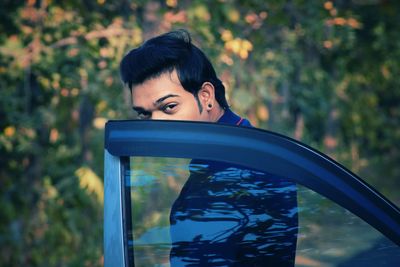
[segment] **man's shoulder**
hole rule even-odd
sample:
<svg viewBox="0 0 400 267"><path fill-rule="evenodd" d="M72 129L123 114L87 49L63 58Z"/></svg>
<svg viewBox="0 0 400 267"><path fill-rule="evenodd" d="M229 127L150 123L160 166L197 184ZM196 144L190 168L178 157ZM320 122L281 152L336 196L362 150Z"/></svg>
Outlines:
<svg viewBox="0 0 400 267"><path fill-rule="evenodd" d="M221 117L217 122L218 123L222 124L226 124L242 126L249 127L253 127L249 121L249 120L240 116L235 113L230 109L226 109Z"/></svg>

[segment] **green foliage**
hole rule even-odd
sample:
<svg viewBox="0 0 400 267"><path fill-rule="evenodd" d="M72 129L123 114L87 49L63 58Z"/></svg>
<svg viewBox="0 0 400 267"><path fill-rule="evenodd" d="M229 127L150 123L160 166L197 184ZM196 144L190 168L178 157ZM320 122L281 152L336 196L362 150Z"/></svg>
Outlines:
<svg viewBox="0 0 400 267"><path fill-rule="evenodd" d="M398 29L400 3L393 1L329 1L316 3L311 1L255 1L194 1L180 0L152 1L148 0L132 1L17 1L5 1L0 11L0 116L0 266L100 266L102 262L102 203L98 196L99 184L96 177L103 177L103 128L105 120L130 118L129 93L121 87L117 66L124 53L149 37L171 29L185 27L193 34L193 40L209 55L225 85L233 109L248 117L254 125L286 134L322 150L354 170L398 203L400 145L400 82L397 76L400 71L400 33Z"/></svg>

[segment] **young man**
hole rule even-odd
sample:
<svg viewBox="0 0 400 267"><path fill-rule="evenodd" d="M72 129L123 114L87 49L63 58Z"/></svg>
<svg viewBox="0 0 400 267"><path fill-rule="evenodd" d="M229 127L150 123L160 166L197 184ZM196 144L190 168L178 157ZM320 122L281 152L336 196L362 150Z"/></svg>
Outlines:
<svg viewBox="0 0 400 267"><path fill-rule="evenodd" d="M170 253L170 266L293 266L295 255L297 236L297 211L296 186L290 181L226 163L192 159L189 177L171 208L170 217L170 231L172 247ZM189 35L186 31L181 30L164 34L151 39L138 48L131 50L122 60L120 69L123 82L131 91L133 108L137 113L139 118L157 120L187 120L230 124L251 127L249 121L240 117L230 110L225 97L225 90L210 62L201 50L192 44Z"/></svg>
<svg viewBox="0 0 400 267"><path fill-rule="evenodd" d="M185 31L181 30L167 33L149 40L138 48L130 51L122 60L120 68L123 83L131 90L133 108L137 113L139 118L146 119L177 120L185 120L214 122L250 126L249 121L241 118L231 111L226 100L224 86L218 78L212 65L202 51L191 43L190 35Z"/></svg>

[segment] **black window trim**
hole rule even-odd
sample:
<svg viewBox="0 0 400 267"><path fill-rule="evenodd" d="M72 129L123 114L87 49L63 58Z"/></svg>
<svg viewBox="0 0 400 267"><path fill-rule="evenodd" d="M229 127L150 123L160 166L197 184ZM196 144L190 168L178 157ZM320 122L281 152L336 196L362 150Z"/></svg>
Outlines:
<svg viewBox="0 0 400 267"><path fill-rule="evenodd" d="M202 122L176 121L119 120L106 122L105 130L105 148L111 155L119 157L140 156L190 158L225 161L277 175L291 178L296 182L309 188L334 201L363 219L382 233L396 244L400 246L400 210L395 205L357 176L332 159L310 147L286 136L260 129Z"/></svg>

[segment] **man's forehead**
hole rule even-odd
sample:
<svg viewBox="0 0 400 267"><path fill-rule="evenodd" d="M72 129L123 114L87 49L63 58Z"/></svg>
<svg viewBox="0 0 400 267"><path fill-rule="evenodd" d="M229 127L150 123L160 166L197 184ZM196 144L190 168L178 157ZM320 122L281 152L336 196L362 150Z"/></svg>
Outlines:
<svg viewBox="0 0 400 267"><path fill-rule="evenodd" d="M165 77L164 78L160 77L159 79L150 80L140 85L138 85L132 88L132 102L133 106L140 106L145 107L154 106L167 99L182 96L188 93L184 89L181 85L176 83L172 82L169 78Z"/></svg>

